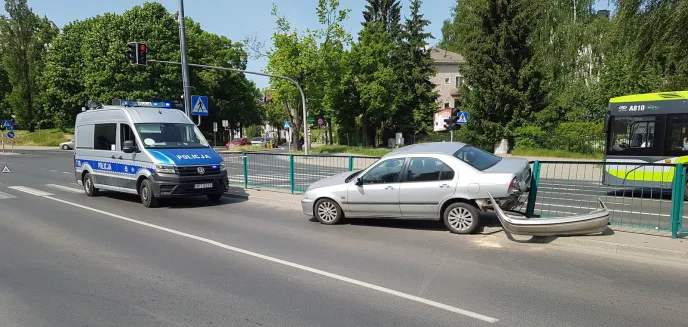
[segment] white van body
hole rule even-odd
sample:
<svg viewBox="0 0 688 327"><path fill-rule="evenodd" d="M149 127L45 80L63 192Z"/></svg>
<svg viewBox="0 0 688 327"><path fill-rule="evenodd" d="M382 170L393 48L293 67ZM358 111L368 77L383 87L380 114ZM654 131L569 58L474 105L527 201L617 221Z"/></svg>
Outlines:
<svg viewBox="0 0 688 327"><path fill-rule="evenodd" d="M100 189L140 195L143 203L146 207L154 206L158 198L181 196L206 195L212 200L219 200L228 187L227 173L222 157L210 147L200 131L182 111L172 108L133 106L104 106L99 109L88 110L77 115L75 127L74 154L75 178L89 196L96 195Z"/></svg>

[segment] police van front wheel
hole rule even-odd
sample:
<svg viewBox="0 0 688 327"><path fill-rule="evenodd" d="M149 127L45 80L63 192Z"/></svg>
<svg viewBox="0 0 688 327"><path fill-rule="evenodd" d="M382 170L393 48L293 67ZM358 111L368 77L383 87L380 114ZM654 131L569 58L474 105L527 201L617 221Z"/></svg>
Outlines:
<svg viewBox="0 0 688 327"><path fill-rule="evenodd" d="M94 186L93 179L92 175L90 173L86 173L84 176L82 181L84 189L86 195L90 197L95 196L98 194L99 190Z"/></svg>
<svg viewBox="0 0 688 327"><path fill-rule="evenodd" d="M147 180L143 180L140 186L139 192L142 203L145 207L149 208L157 206L157 200L154 195L152 185L150 181L146 179Z"/></svg>

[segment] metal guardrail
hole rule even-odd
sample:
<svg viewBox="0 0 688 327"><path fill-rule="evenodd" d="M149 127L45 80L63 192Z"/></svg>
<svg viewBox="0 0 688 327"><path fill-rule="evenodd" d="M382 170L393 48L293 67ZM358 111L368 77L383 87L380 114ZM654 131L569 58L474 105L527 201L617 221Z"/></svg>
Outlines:
<svg viewBox="0 0 688 327"><path fill-rule="evenodd" d="M239 154L222 154L227 166L230 184L246 186L281 190L293 193L302 193L313 183L321 179L344 172L362 169L366 168L379 159L379 157L326 155L311 155L260 153L247 152Z"/></svg>
<svg viewBox="0 0 688 327"><path fill-rule="evenodd" d="M674 238L680 233L688 232L682 228L688 218L683 214L688 211L683 199L686 185L686 167L682 164L643 164L643 169L632 170L638 164L615 163L596 161L532 161L533 176L530 193L524 194L526 205L525 212L527 216L544 218L558 216L586 213L597 208L597 198L601 199L609 207L611 224L658 230L670 230ZM311 155L260 153L248 153L222 154L227 165L230 183L244 187L268 188L296 193L305 192L309 185L321 179L343 172L364 169L377 161L379 157L323 155ZM624 174L625 181L604 184L604 166L629 167ZM632 184L633 179L638 179L640 173L652 179L657 179L659 183L643 182ZM663 182L668 187L660 187Z"/></svg>
<svg viewBox="0 0 688 327"><path fill-rule="evenodd" d="M584 213L596 208L598 198L605 202L610 211L610 220L612 224L639 228L647 228L657 230L670 230L674 239L683 229L683 224L688 217L684 216L688 204L684 200L686 181L686 167L682 164L667 164L645 163L640 164L619 162L533 161L532 166L534 177L531 182L531 191L527 196L526 216L543 218Z"/></svg>

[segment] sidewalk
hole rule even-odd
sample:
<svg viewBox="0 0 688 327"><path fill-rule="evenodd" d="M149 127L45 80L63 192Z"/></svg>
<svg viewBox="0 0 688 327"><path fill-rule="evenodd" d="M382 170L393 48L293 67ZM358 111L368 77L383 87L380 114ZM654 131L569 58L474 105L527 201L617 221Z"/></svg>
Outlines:
<svg viewBox="0 0 688 327"><path fill-rule="evenodd" d="M610 226L606 232L600 235L557 237L535 237L519 235L512 235L512 240L500 227L485 227L482 234L505 247L515 242L520 243L545 244L567 248L571 250L582 250L611 253L629 256L674 261L688 264L688 236L683 234L684 238L671 239L670 233L662 231L642 230L619 226ZM245 189L237 187L231 187L226 196L243 198L260 203L266 202L302 212L300 203L301 195L295 195L271 190Z"/></svg>

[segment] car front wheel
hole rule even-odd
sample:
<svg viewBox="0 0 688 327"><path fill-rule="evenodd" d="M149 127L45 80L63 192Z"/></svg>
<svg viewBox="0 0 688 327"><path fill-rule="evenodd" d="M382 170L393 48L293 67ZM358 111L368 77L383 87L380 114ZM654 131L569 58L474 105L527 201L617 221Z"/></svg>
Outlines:
<svg viewBox="0 0 688 327"><path fill-rule="evenodd" d="M141 183L139 192L142 203L145 207L149 208L157 206L157 200L154 195L152 185L150 181L146 179Z"/></svg>
<svg viewBox="0 0 688 327"><path fill-rule="evenodd" d="M338 204L334 201L330 199L322 199L317 201L315 205L315 217L323 224L329 225L333 225L337 224L341 222L343 218L343 214L342 210Z"/></svg>
<svg viewBox="0 0 688 327"><path fill-rule="evenodd" d="M475 231L479 224L479 211L475 206L462 202L458 202L449 205L445 210L443 214L443 219L446 226L452 233L463 234L469 234Z"/></svg>

